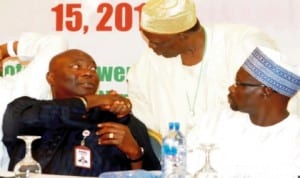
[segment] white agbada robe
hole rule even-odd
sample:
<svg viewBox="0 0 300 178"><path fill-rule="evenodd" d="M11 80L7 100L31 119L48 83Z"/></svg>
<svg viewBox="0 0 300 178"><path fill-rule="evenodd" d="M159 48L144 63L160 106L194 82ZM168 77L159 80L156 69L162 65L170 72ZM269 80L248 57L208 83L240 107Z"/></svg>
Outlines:
<svg viewBox="0 0 300 178"><path fill-rule="evenodd" d="M211 152L211 164L214 169L216 169L220 176L225 178L240 177L271 178L286 178L297 177L300 173L300 118L292 114L282 121L272 126L264 127L254 125L249 118L249 114L239 114L238 112L230 111L223 111L217 126L217 132L210 136L209 143L213 143L216 144L216 149ZM204 152L199 149L194 149L188 156L188 166L189 172L194 173L204 165ZM202 125L197 125L190 133L187 137L189 145L189 148L195 148L208 140L204 132L199 132L199 130L203 129ZM205 118L204 120L209 120L209 118Z"/></svg>
<svg viewBox="0 0 300 178"><path fill-rule="evenodd" d="M257 45L266 46L273 48L277 48L275 42L262 32L255 28L243 25L223 24L208 27L204 27L206 34L206 45L203 59L200 65L193 66L189 69L183 66L181 60L180 56L168 59L157 55L150 49L145 52L140 60L139 60L131 67L127 76L128 80L128 91L129 97L133 105L133 114L138 118L145 123L148 128L165 135L169 121L179 121L184 135L202 120L203 115L211 114L211 122L204 128L211 128L213 133L215 123L218 119L219 112L225 108L229 108L227 101L228 87L234 83L236 73L241 65L251 52ZM190 107L188 103L187 96L190 98L190 103L194 103L194 98L196 98L194 107ZM195 109L195 116L190 115L190 109ZM196 90L198 81L200 86Z"/></svg>
<svg viewBox="0 0 300 178"><path fill-rule="evenodd" d="M36 33L23 33L18 40L18 44L17 53L18 57L24 60L31 60L25 69L13 76L9 76L0 78L0 91L1 95L0 106L0 113L1 119L5 111L7 104L17 97L26 96L42 99L47 99L51 97L50 87L46 80L46 73L47 73L50 60L53 56L69 48L65 39L59 36L55 35L43 35ZM9 158L5 147L3 143L4 142L0 142L0 169L3 169L7 170L9 161ZM0 137L3 138L3 133L1 128ZM2 118L0 122L2 128Z"/></svg>

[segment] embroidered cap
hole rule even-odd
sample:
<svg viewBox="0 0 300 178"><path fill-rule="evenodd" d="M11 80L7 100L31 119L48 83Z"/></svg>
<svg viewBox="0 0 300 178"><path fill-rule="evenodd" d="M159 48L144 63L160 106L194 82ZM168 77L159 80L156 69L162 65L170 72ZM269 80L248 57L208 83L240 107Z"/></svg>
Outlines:
<svg viewBox="0 0 300 178"><path fill-rule="evenodd" d="M300 82L299 69L284 57L280 52L272 50L273 49L262 47L257 47L246 60L242 66L249 74L262 83L267 86L271 88L281 94L290 97L296 94L300 87Z"/></svg>
<svg viewBox="0 0 300 178"><path fill-rule="evenodd" d="M141 28L146 31L153 33L162 34L173 34L185 31L191 28L195 25L197 21L195 5L192 0L150 0L142 7L141 20Z"/></svg>

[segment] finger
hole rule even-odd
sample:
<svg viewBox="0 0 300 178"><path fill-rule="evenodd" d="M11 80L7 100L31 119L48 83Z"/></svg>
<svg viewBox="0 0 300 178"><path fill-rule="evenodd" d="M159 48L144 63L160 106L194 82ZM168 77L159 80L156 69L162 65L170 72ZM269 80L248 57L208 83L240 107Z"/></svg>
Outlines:
<svg viewBox="0 0 300 178"><path fill-rule="evenodd" d="M119 125L121 125L115 122L102 122L104 123L100 123L96 126L99 128L105 128L110 127L115 128Z"/></svg>
<svg viewBox="0 0 300 178"><path fill-rule="evenodd" d="M118 123L112 122L103 122L105 123L98 124L97 127L99 128L97 132L96 133L97 135L101 135L111 133L118 133L123 130L124 130L123 125Z"/></svg>
<svg viewBox="0 0 300 178"><path fill-rule="evenodd" d="M127 108L131 110L132 106L131 102L128 100L128 102L126 102L126 104Z"/></svg>
<svg viewBox="0 0 300 178"><path fill-rule="evenodd" d="M109 111L116 114L117 115L121 114L128 113L129 110L128 109L125 105L115 105L117 106L111 107Z"/></svg>
<svg viewBox="0 0 300 178"><path fill-rule="evenodd" d="M109 111L114 113L118 115L125 115L131 112L131 110L130 106L127 105L127 103L121 102L118 104L117 103L113 105L112 106Z"/></svg>
<svg viewBox="0 0 300 178"><path fill-rule="evenodd" d="M104 134L100 136L99 136L98 140L98 144L111 144L114 142L112 141L116 139L116 134L112 132L109 133Z"/></svg>
<svg viewBox="0 0 300 178"><path fill-rule="evenodd" d="M114 90L110 90L108 93L108 94L113 95L117 95L118 93Z"/></svg>
<svg viewBox="0 0 300 178"><path fill-rule="evenodd" d="M123 135L122 137L119 133L115 133L111 132L112 133L103 134L105 135L100 136L98 140L98 144L101 144L114 145L118 146L122 141Z"/></svg>
<svg viewBox="0 0 300 178"><path fill-rule="evenodd" d="M121 118L126 116L126 115L130 114L131 110L130 110L126 108L127 109L124 109L121 113L120 111L118 115L117 113L117 118Z"/></svg>
<svg viewBox="0 0 300 178"><path fill-rule="evenodd" d="M119 111L120 113L120 109L121 111L124 104L122 104L118 101L115 101L111 106L109 111L114 113L117 114L118 114Z"/></svg>
<svg viewBox="0 0 300 178"><path fill-rule="evenodd" d="M96 135L101 136L99 137L106 136L104 137L109 137L109 134L112 133L117 134L118 130L113 128L104 127L104 128L99 129L96 133Z"/></svg>

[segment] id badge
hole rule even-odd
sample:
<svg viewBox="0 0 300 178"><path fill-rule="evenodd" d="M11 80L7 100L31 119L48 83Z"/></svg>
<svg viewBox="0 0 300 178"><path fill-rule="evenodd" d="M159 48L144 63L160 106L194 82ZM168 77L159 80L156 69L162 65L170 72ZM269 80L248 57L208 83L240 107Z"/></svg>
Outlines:
<svg viewBox="0 0 300 178"><path fill-rule="evenodd" d="M91 169L91 162L92 158L91 151L86 145L85 147L85 139L90 135L90 131L88 130L83 130L82 134L83 138L80 145L74 147L74 163L75 167L79 167L84 168Z"/></svg>
<svg viewBox="0 0 300 178"><path fill-rule="evenodd" d="M75 153L74 158L75 158L74 163L75 166L78 167L84 168L91 169L91 151L88 147L80 145L81 146L76 146L74 149L74 155Z"/></svg>

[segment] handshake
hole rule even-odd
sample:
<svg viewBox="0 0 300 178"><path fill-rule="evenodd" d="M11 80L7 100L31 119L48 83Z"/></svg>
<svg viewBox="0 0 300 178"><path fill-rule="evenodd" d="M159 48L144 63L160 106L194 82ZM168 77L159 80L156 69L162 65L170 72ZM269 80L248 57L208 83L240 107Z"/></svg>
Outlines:
<svg viewBox="0 0 300 178"><path fill-rule="evenodd" d="M85 104L86 110L89 110L90 108L99 107L103 110L106 110L111 112L117 115L118 118L124 117L125 116L131 112L132 105L130 101L130 100L119 94L116 91L112 90L107 93L108 94L100 95L87 95L83 97L79 97L83 102Z"/></svg>

